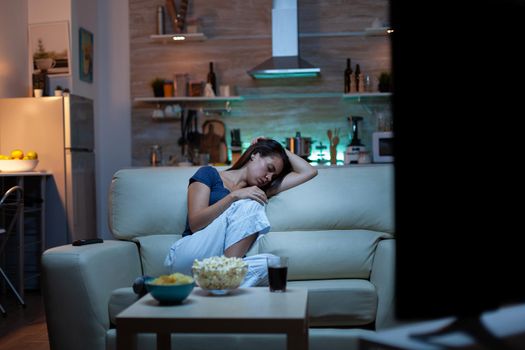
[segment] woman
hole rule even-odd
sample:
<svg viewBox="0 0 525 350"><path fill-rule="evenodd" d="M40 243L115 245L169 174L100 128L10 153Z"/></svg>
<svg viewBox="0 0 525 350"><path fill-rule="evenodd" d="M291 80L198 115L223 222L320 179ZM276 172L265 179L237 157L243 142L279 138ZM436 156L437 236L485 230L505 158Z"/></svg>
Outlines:
<svg viewBox="0 0 525 350"><path fill-rule="evenodd" d="M301 158L285 149L276 141L258 136L231 168L219 172L214 167L208 166L201 167L189 180L188 193L188 212L186 228L182 238L173 244L165 260L165 265L175 272L191 274L191 267L195 259L201 260L210 256L244 257L256 239L270 230L270 225L267 219L264 206L270 197L290 188L297 186L317 176L317 170ZM243 258L248 264L248 272L242 286L246 287L264 283L267 279L266 262L266 254Z"/></svg>

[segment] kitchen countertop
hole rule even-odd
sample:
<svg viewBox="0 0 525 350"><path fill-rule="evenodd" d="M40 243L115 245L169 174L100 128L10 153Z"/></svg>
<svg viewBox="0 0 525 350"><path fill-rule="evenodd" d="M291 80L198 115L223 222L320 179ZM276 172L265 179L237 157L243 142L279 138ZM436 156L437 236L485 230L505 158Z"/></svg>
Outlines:
<svg viewBox="0 0 525 350"><path fill-rule="evenodd" d="M375 166L379 166L390 165L394 163L372 163L352 164L341 164L333 165L325 163L319 164L315 162L310 163L310 164L317 168L333 168L354 167L358 167Z"/></svg>
<svg viewBox="0 0 525 350"><path fill-rule="evenodd" d="M40 171L36 171L16 172L4 172L0 171L0 176L43 176L52 175L52 172L44 170Z"/></svg>

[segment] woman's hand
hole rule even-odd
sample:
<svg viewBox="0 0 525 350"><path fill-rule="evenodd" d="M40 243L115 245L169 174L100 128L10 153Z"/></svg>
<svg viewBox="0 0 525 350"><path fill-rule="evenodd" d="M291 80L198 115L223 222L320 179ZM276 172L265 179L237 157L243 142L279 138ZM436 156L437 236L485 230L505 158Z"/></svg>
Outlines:
<svg viewBox="0 0 525 350"><path fill-rule="evenodd" d="M263 205L264 205L268 203L268 199L265 192L258 187L256 186L249 186L251 187L246 187L239 189L236 190L232 192L231 193L235 200L246 199L251 199L256 201Z"/></svg>

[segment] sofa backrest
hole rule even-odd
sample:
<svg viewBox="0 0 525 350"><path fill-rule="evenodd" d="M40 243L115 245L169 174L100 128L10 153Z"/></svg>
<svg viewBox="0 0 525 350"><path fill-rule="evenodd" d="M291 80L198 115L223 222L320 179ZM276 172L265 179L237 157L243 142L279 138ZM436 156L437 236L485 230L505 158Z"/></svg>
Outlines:
<svg viewBox="0 0 525 350"><path fill-rule="evenodd" d="M304 184L281 193L272 198L267 208L267 215L272 226L271 231L329 230L364 229L392 233L394 232L393 165L368 165L331 168L320 168L316 177Z"/></svg>
<svg viewBox="0 0 525 350"><path fill-rule="evenodd" d="M302 185L284 192L270 199L267 209L268 217L272 227L270 231L330 230L361 229L394 233L393 190L393 165L368 165L331 168L320 168L317 177ZM149 167L122 169L114 174L109 195L109 227L116 239L131 239L143 236L165 234L180 234L184 230L187 212L187 191L188 181L198 167Z"/></svg>

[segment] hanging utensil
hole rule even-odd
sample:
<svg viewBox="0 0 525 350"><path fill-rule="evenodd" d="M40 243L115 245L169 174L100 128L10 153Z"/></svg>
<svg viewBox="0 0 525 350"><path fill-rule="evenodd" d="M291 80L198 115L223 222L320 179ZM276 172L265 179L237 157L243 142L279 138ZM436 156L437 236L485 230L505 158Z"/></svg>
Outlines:
<svg viewBox="0 0 525 350"><path fill-rule="evenodd" d="M332 145L332 135L333 137L332 130L330 129L327 130L327 134L329 141L329 146L331 149Z"/></svg>

